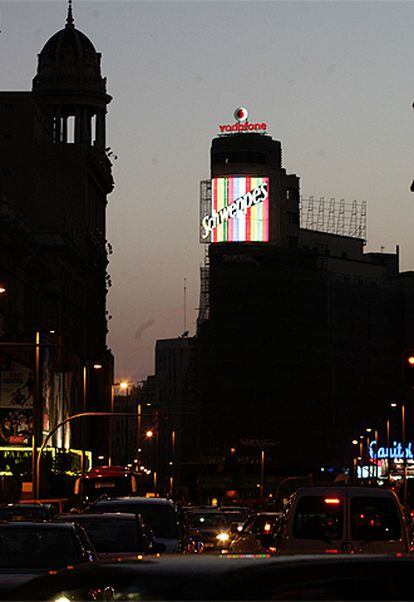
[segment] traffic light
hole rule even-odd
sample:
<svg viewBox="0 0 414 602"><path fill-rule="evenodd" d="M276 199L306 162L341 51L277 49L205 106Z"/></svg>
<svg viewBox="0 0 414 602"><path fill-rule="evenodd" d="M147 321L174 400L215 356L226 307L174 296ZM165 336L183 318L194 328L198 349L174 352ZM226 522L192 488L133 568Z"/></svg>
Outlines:
<svg viewBox="0 0 414 602"><path fill-rule="evenodd" d="M403 354L403 384L409 386L414 387L414 348L409 350L405 350Z"/></svg>

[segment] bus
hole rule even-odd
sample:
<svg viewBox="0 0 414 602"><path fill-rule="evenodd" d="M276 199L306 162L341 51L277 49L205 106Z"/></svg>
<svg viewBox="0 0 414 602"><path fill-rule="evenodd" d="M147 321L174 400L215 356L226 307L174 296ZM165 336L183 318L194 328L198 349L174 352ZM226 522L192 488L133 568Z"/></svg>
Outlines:
<svg viewBox="0 0 414 602"><path fill-rule="evenodd" d="M88 504L105 495L109 497L113 497L133 495L138 492L138 483L139 475L130 471L122 466L101 466L92 469L82 476L77 478L75 482L74 493L77 505L82 506Z"/></svg>

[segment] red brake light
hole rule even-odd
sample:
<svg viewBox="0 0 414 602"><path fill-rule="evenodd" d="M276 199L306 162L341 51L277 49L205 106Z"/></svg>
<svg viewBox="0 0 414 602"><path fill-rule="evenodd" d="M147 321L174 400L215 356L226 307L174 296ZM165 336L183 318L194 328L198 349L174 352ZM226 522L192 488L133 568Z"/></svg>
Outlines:
<svg viewBox="0 0 414 602"><path fill-rule="evenodd" d="M341 500L338 498L325 498L324 501L327 504L332 504L336 505L341 503Z"/></svg>

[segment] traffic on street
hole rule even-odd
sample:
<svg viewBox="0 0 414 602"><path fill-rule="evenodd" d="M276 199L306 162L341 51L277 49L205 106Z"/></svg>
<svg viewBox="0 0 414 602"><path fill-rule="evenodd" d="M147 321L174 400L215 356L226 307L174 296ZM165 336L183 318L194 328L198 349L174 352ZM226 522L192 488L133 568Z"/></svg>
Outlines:
<svg viewBox="0 0 414 602"><path fill-rule="evenodd" d="M403 506L394 490L384 487L334 483L298 487L286 500L270 495L265 498L234 503L202 505L176 502L169 497L133 494L122 496L102 494L91 503L74 506L64 512L53 512L46 502L4 504L0 508L0 599L9 600L227 600L283 600L322 599L331 600L412 599L409 574L414 568L413 523L409 507Z"/></svg>

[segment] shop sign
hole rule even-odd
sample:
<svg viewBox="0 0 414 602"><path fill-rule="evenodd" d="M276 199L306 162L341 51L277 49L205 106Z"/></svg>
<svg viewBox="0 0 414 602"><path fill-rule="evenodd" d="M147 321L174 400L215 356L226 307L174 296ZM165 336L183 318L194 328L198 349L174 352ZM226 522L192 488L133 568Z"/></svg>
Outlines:
<svg viewBox="0 0 414 602"><path fill-rule="evenodd" d="M405 445L405 449L401 442L394 441L392 446L386 447L378 447L376 440L370 442L369 449L369 455L372 460L381 459L413 459L414 455L412 447L412 441Z"/></svg>

